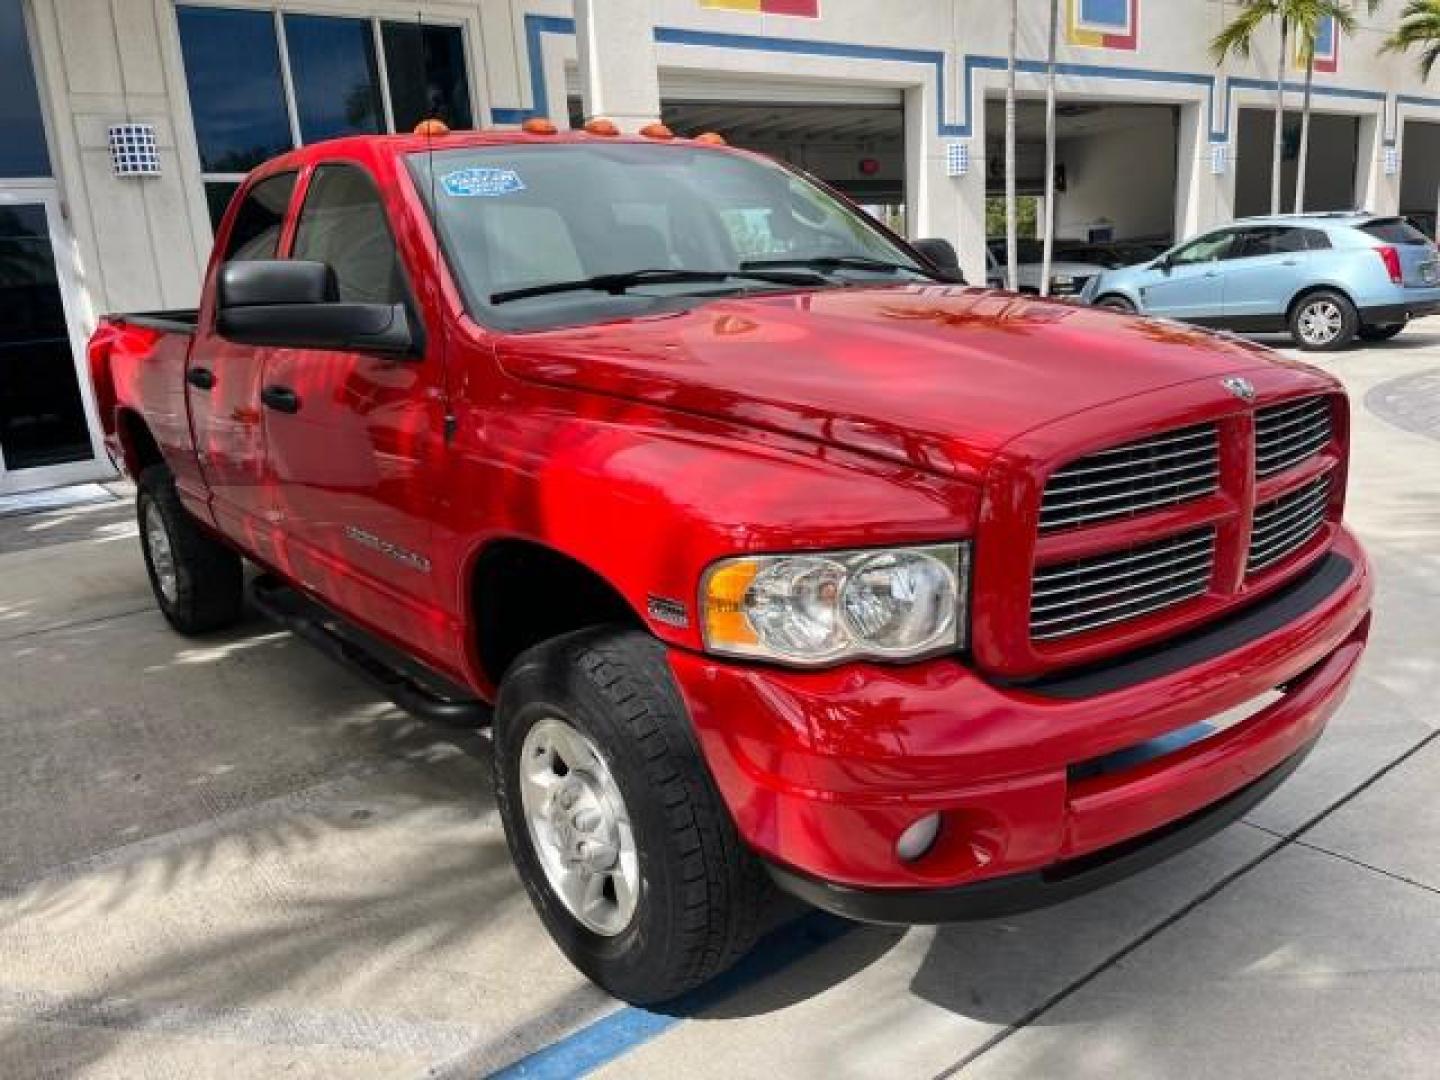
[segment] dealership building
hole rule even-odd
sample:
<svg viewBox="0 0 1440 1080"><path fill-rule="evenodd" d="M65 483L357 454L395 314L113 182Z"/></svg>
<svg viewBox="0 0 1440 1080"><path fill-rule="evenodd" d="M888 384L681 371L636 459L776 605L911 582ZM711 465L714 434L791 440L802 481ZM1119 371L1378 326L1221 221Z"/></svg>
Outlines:
<svg viewBox="0 0 1440 1080"><path fill-rule="evenodd" d="M108 474L84 373L83 341L100 312L193 307L219 216L249 167L290 147L347 133L407 130L423 117L440 116L453 127L510 127L539 115L563 125L605 115L631 131L658 117L682 134L716 130L734 143L780 155L822 177L913 237L944 237L955 243L970 281L985 280L987 208L1002 188L1008 5L992 0L197 0L0 0L0 495ZM1061 0L1056 227L1061 238L1166 242L1268 207L1277 38L1259 41L1252 59L1216 67L1207 43L1240 6L1227 0ZM1393 4L1345 38L1328 26L1319 41L1307 208L1413 213L1432 228L1440 184L1440 87L1426 89L1411 58L1378 55L1399 8ZM1048 3L1021 0L1018 175L1020 195L1033 199L1044 189L1043 99ZM1286 190L1295 184L1296 139L1286 131ZM1303 72L1295 55L1285 65L1296 110Z"/></svg>

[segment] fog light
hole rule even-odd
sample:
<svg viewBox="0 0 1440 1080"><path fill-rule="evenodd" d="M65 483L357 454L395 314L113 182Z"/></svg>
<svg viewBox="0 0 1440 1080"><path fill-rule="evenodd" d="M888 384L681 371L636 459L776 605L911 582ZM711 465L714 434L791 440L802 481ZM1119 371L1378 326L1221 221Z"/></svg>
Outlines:
<svg viewBox="0 0 1440 1080"><path fill-rule="evenodd" d="M918 860L930 850L939 832L940 813L929 814L912 823L902 834L896 842L896 852L901 861L912 862Z"/></svg>

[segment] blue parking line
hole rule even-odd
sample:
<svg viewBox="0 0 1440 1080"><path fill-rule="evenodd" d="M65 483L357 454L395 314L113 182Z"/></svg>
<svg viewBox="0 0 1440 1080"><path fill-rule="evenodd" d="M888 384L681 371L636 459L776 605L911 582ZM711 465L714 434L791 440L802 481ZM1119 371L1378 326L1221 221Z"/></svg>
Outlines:
<svg viewBox="0 0 1440 1080"><path fill-rule="evenodd" d="M649 1042L674 1026L814 953L845 935L856 924L819 912L812 912L764 936L741 962L706 985L669 1003L660 1010L627 1006L491 1074L494 1080L565 1080L583 1076Z"/></svg>

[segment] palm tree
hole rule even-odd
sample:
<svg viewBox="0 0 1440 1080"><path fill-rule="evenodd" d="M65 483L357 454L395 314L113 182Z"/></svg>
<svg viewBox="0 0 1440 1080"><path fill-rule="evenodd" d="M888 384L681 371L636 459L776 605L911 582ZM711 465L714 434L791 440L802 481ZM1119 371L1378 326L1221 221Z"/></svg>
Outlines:
<svg viewBox="0 0 1440 1080"><path fill-rule="evenodd" d="M1005 186L1007 269L1007 288L1012 292L1018 290L1018 233L1016 185L1016 77L1018 38L1018 0L1010 0L1010 19L1008 65L1005 117Z"/></svg>
<svg viewBox="0 0 1440 1080"><path fill-rule="evenodd" d="M1304 174L1308 156L1308 140L1314 65L1314 48L1321 24L1327 18L1335 19L1335 33L1352 33L1357 23L1352 7L1356 0L1244 0L1240 13L1215 36L1211 43L1211 52L1218 66L1231 54L1248 59L1255 36L1271 21L1279 20L1280 46L1277 70L1272 160L1271 214L1281 212L1285 76L1293 30L1302 43L1302 57L1306 62L1306 84L1297 185L1297 206L1303 206ZM1369 11L1373 12L1382 0L1364 0Z"/></svg>
<svg viewBox="0 0 1440 1080"><path fill-rule="evenodd" d="M1440 59L1440 0L1409 0L1401 15L1399 26L1382 47L1382 52L1405 52L1415 48L1420 49L1420 68L1425 79L1429 78Z"/></svg>
<svg viewBox="0 0 1440 1080"><path fill-rule="evenodd" d="M1045 187L1044 192L1045 218L1043 229L1043 251L1040 291L1041 297L1049 295L1054 242L1055 213L1056 131L1056 60L1059 14L1059 0L1050 0L1050 15L1047 58Z"/></svg>

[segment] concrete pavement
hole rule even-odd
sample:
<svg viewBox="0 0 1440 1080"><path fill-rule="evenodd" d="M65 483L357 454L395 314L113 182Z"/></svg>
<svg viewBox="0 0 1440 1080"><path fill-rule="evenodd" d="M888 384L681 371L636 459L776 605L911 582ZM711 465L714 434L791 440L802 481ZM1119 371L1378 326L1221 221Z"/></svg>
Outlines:
<svg viewBox="0 0 1440 1080"><path fill-rule="evenodd" d="M486 740L423 724L386 705L343 671L259 619L198 644L172 635L152 606L126 508L109 505L0 521L0 966L0 1076L479 1076L521 1061L530 1075L568 1075L595 1064L605 1076L1034 1076L1428 1076L1440 1049L1433 1025L1440 994L1440 594L1440 321L1430 319L1390 344L1322 358L1355 392L1350 517L1376 557L1380 586L1372 647L1352 696L1304 767L1246 820L1177 859L1109 890L1027 917L932 929L781 927L737 978L669 1015L624 1009L576 976L540 929L510 868L488 790Z"/></svg>

